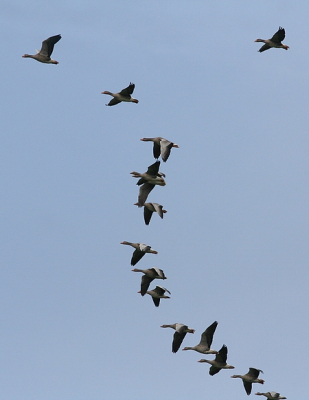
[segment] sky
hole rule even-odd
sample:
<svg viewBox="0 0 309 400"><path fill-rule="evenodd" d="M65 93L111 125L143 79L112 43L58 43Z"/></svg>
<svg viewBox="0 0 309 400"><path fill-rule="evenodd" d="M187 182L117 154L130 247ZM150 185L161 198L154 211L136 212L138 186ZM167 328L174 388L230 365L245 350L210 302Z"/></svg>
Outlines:
<svg viewBox="0 0 309 400"><path fill-rule="evenodd" d="M130 1L29 1L3 0L0 6L0 27L2 42L0 178L1 246L0 256L1 344L0 382L3 399L7 400L162 399L247 399L241 380L229 379L232 374L245 374L251 366L263 370L264 385L254 384L251 396L256 392L277 391L289 399L303 399L307 379L309 215L308 63L307 41L309 5L305 2L279 1ZM135 206L139 189L129 172L144 172L154 161L151 143L139 141L144 137L161 136L178 144L160 170L166 174L166 186L154 188L147 200L162 204L167 211L163 220L154 214L149 227L144 224L143 211ZM173 330L159 328L163 324L183 323L197 331L185 337L182 347L197 345L202 332L214 321L219 321L211 347L218 350L225 344L228 348L228 362L235 370L223 370L213 377L208 374L209 365L196 362L202 358L213 359L192 351L171 353ZM149 253L135 266L142 269L156 267L163 270L168 280L154 282L167 288L172 294L156 308L150 296L139 296L141 274L131 272L132 247L119 245L123 241L146 243L158 252L157 256ZM63 35L52 52L59 65L48 65L20 57L25 53L34 54L44 39L57 34ZM285 27L288 51L274 48L259 54L260 43L253 43L256 38L269 39L280 26ZM122 103L113 107L104 107L111 97L100 94L105 90L117 93L131 82L135 83L134 96L140 103Z"/></svg>

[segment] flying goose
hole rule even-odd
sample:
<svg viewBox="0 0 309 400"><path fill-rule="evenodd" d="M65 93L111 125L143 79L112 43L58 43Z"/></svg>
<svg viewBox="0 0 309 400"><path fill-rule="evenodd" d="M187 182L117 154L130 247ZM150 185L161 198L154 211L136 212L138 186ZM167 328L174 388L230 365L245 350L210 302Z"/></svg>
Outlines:
<svg viewBox="0 0 309 400"><path fill-rule="evenodd" d="M218 322L216 321L212 324L202 333L200 343L197 345L193 347L184 347L183 350L194 350L200 353L205 354L217 354L218 352L214 350L210 349L213 340L213 336L215 331L218 324Z"/></svg>
<svg viewBox="0 0 309 400"><path fill-rule="evenodd" d="M145 173L131 172L134 178L140 178L137 183L137 185L141 186L139 192L137 206L142 207L145 203L149 194L155 185L165 186L166 184L164 179L165 175L159 172L160 161L156 161L154 164L150 165Z"/></svg>
<svg viewBox="0 0 309 400"><path fill-rule="evenodd" d="M161 153L161 157L164 162L166 162L170 154L172 147L178 148L180 147L176 144L165 139L161 137L158 137L154 138L144 138L139 140L144 141L151 141L154 143L153 146L153 152L154 158L158 159Z"/></svg>
<svg viewBox="0 0 309 400"><path fill-rule="evenodd" d="M154 287L156 288L146 292L146 293L152 296L153 301L156 307L158 307L160 303L160 299L163 298L171 298L163 293L167 292L170 294L172 293L165 288L160 286L159 286ZM139 291L138 293L140 293Z"/></svg>
<svg viewBox="0 0 309 400"><path fill-rule="evenodd" d="M197 362L205 362L209 364L211 364L211 366L209 370L209 374L212 376L216 374L222 369L234 369L235 367L230 365L226 363L227 355L228 351L226 345L223 345L222 347L216 355L215 359L214 360L210 360L202 359Z"/></svg>
<svg viewBox="0 0 309 400"><path fill-rule="evenodd" d="M102 94L106 94L111 96L114 98L105 106L112 106L117 104L123 101L125 102L129 102L138 103L139 101L131 96L134 90L136 84L130 83L128 87L124 89L117 93L113 93L108 91L104 91L100 93Z"/></svg>
<svg viewBox="0 0 309 400"><path fill-rule="evenodd" d="M271 39L264 40L262 39L256 39L255 42L261 42L266 43L257 51L262 52L271 48L271 47L278 48L282 48L286 50L290 47L281 43L284 40L285 36L285 29L281 27L279 27L278 31L273 35Z"/></svg>
<svg viewBox="0 0 309 400"><path fill-rule="evenodd" d="M154 250L149 246L145 244L141 243L133 243L125 241L124 241L120 244L129 245L135 248L135 250L133 253L131 260L131 265L133 266L147 253L157 254L158 252Z"/></svg>
<svg viewBox="0 0 309 400"><path fill-rule="evenodd" d="M40 51L36 50L37 54L33 55L25 54L21 57L26 58L32 58L40 62L45 63L54 64L58 64L59 62L52 59L50 57L53 51L54 45L61 39L61 35L56 35L51 37L50 37L42 42L42 46Z"/></svg>
<svg viewBox="0 0 309 400"><path fill-rule="evenodd" d="M247 374L243 375L234 375L230 377L233 378L240 378L243 380L243 384L247 395L250 395L251 393L252 387L252 383L257 383L264 384L265 381L261 379L258 379L259 373L262 372L263 374L263 371L258 369L253 368L249 368L249 372Z"/></svg>
<svg viewBox="0 0 309 400"><path fill-rule="evenodd" d="M172 348L172 352L175 353L178 351L187 333L193 333L196 331L193 329L188 328L188 326L180 323L176 323L174 324L169 324L171 325L166 324L161 326L161 328L168 328L168 327L173 329L176 331L173 336Z"/></svg>
<svg viewBox="0 0 309 400"><path fill-rule="evenodd" d="M155 279L167 279L163 271L163 270L153 267L155 268L147 269L138 269L136 268L131 271L136 272L141 272L145 275L142 276L141 283L141 290L140 292L143 297L146 293L148 289L151 282Z"/></svg>
<svg viewBox="0 0 309 400"><path fill-rule="evenodd" d="M254 394L267 397L267 399L271 400L286 399L286 397L281 396L280 393L279 393L272 391L271 392L263 393L258 392Z"/></svg>
<svg viewBox="0 0 309 400"><path fill-rule="evenodd" d="M157 203L144 203L144 220L146 225L149 225L153 212L157 212L159 216L163 219L163 214L167 212L167 211L163 209L163 206ZM136 203L133 205L137 205L140 203Z"/></svg>

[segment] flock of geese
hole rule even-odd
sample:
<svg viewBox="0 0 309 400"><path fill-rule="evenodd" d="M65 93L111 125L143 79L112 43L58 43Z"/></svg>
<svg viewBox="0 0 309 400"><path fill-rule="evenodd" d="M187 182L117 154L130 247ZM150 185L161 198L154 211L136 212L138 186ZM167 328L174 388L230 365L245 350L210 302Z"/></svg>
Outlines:
<svg viewBox="0 0 309 400"><path fill-rule="evenodd" d="M165 175L159 171L160 161L157 161L150 165L145 173L131 172L132 176L139 179L136 185L140 186L138 197L138 202L134 204L140 207L144 207L144 220L146 225L149 225L153 213L155 212L162 218L167 211L158 203L146 202L149 194L156 185L165 186ZM202 354L216 354L213 360L202 359L197 362L210 364L209 373L212 376L216 374L222 369L234 369L234 366L227 364L227 358L228 350L226 345L223 345L219 351L211 349L213 338L218 322L215 321L202 333L200 342L196 345L192 347L185 347L181 350L193 350ZM159 307L160 299L171 298L164 293L172 294L166 288L157 285L154 289L148 290L152 281L156 279L167 279L163 271L155 267L148 269L140 269L134 268L132 272L139 272L143 273L141 281L141 289L138 293L142 295L148 294L151 296L155 306ZM25 54L21 57L28 58L32 58L43 63L54 64L58 64L59 62L51 58L54 46L61 38L61 35L55 35L43 41L41 49L34 55ZM168 160L172 147L178 148L178 145L161 137L154 138L143 138L142 141L148 141L153 142L153 155L156 160L160 157L165 162ZM171 328L175 330L173 337L172 348L172 352L176 353L179 349L187 333L193 333L196 331L181 323L173 323L175 324L163 325L160 328ZM129 86L119 92L115 93L104 91L102 93L113 97L106 106L113 106L123 102L132 102L137 104L139 101L131 96L136 86L131 82ZM285 30L280 26L278 30L270 39L256 39L255 42L262 42L265 44L257 51L262 52L271 48L280 48L288 50L289 46L281 44L285 37ZM264 380L259 379L259 375L262 370L254 368L249 368L249 371L244 375L232 375L231 378L241 378L247 395L251 394L253 383L257 383L264 384ZM143 258L146 253L157 254L158 252L152 249L151 246L141 243L135 243L124 241L120 244L132 246L135 249L131 259L131 265L134 266ZM267 393L257 392L256 395L263 396L270 400L287 399L276 392L272 391Z"/></svg>

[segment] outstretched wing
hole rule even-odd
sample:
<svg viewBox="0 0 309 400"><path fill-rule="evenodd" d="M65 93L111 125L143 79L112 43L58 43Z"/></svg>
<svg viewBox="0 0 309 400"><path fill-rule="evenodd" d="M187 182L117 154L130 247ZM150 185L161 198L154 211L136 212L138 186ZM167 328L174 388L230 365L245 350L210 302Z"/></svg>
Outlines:
<svg viewBox="0 0 309 400"><path fill-rule="evenodd" d="M156 288L154 289L159 296L164 295L165 292L169 292L167 293L171 294L171 292L165 288L160 286L156 286Z"/></svg>
<svg viewBox="0 0 309 400"><path fill-rule="evenodd" d="M155 176L159 175L158 174L160 165L160 161L156 161L156 162L148 167L147 174Z"/></svg>
<svg viewBox="0 0 309 400"><path fill-rule="evenodd" d="M146 225L149 225L153 212L153 211L150 210L146 207L144 207L144 220Z"/></svg>
<svg viewBox="0 0 309 400"><path fill-rule="evenodd" d="M50 37L42 42L42 46L40 51L40 55L41 54L47 57L50 57L53 51L54 45L61 39L61 35L56 35L51 37Z"/></svg>
<svg viewBox="0 0 309 400"><path fill-rule="evenodd" d="M152 203L152 204L159 216L163 219L163 206L157 203Z"/></svg>
<svg viewBox="0 0 309 400"><path fill-rule="evenodd" d="M243 379L243 384L246 392L248 396L249 395L251 394L252 386L252 382L244 381Z"/></svg>
<svg viewBox="0 0 309 400"><path fill-rule="evenodd" d="M170 154L171 148L173 147L173 143L165 139L163 139L160 141L161 151L161 157L164 162L166 162Z"/></svg>
<svg viewBox="0 0 309 400"><path fill-rule="evenodd" d="M120 95L129 97L133 92L135 87L135 84L131 83L130 83L128 87L124 89L120 92Z"/></svg>
<svg viewBox="0 0 309 400"><path fill-rule="evenodd" d="M141 294L143 297L146 293L148 289L150 284L150 283L155 279L143 274L141 281Z"/></svg>
<svg viewBox="0 0 309 400"><path fill-rule="evenodd" d="M159 144L155 142L154 141L153 148L153 154L154 158L158 159L160 155L161 149L161 148L160 144Z"/></svg>
<svg viewBox="0 0 309 400"><path fill-rule="evenodd" d="M155 267L150 269L155 273L157 273L157 275L163 279L167 279L163 271L164 270L159 269Z"/></svg>
<svg viewBox="0 0 309 400"><path fill-rule="evenodd" d="M275 33L271 39L271 41L278 43L280 43L284 40L285 36L285 29L281 27L279 27L278 31Z"/></svg>
<svg viewBox="0 0 309 400"><path fill-rule="evenodd" d="M158 307L160 303L160 298L152 297L154 303L156 307Z"/></svg>
<svg viewBox="0 0 309 400"><path fill-rule="evenodd" d="M155 185L148 183L144 183L140 188L138 198L138 207L142 207L146 201L149 194L151 192Z"/></svg>
<svg viewBox="0 0 309 400"><path fill-rule="evenodd" d="M131 264L132 266L136 265L139 260L145 255L145 252L141 251L136 249L133 253L131 260Z"/></svg>
<svg viewBox="0 0 309 400"><path fill-rule="evenodd" d="M249 370L248 375L254 379L257 379L259 375L260 372L264 373L262 372L264 371L254 368L249 368Z"/></svg>
<svg viewBox="0 0 309 400"><path fill-rule="evenodd" d="M182 332L177 332L177 331L174 333L172 347L172 352L175 353L178 351L182 343L184 338L185 338L187 332L186 331ZM184 328L187 328L185 325Z"/></svg>
<svg viewBox="0 0 309 400"><path fill-rule="evenodd" d="M121 101L115 98L113 98L113 100L112 98L108 104L105 105L109 106L113 106L121 102Z"/></svg>
<svg viewBox="0 0 309 400"><path fill-rule="evenodd" d="M268 44L265 44L257 51L262 52L271 48Z"/></svg>
<svg viewBox="0 0 309 400"><path fill-rule="evenodd" d="M222 369L214 366L211 366L209 370L209 374L212 376L218 373L218 372Z"/></svg>
<svg viewBox="0 0 309 400"><path fill-rule="evenodd" d="M228 351L226 345L223 345L221 349L219 350L218 354L216 354L215 360L218 362L226 364L227 356Z"/></svg>
<svg viewBox="0 0 309 400"><path fill-rule="evenodd" d="M213 336L215 331L218 324L218 322L216 321L212 324L202 333L201 338L200 344L207 345L209 349L211 345L213 340Z"/></svg>

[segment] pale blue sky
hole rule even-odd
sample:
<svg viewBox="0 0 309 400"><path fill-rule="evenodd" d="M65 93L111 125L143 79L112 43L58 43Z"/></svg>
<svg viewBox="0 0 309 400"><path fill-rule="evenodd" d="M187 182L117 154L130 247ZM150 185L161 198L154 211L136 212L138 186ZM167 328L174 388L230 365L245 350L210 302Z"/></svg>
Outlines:
<svg viewBox="0 0 309 400"><path fill-rule="evenodd" d="M307 47L309 5L304 2L280 1L76 1L4 1L0 6L2 46L0 181L1 239L1 331L2 355L0 379L3 400L17 400L184 399L247 399L241 380L231 380L229 375L246 373L249 367L263 369L265 385L254 384L252 391L277 391L291 400L304 398L307 377L309 216L308 55ZM133 205L137 200L138 188L130 174L132 170L143 172L154 162L151 144L140 142L141 137L162 136L180 145L159 169L166 174L167 186L153 189L148 200L163 204L167 212L162 220L155 214L149 226L145 226L141 210ZM228 348L228 362L236 368L210 377L208 365L196 363L201 358L212 358L193 352L171 353L172 330L161 329L159 325L182 322L197 330L185 338L183 346L193 346L199 342L201 332L215 320L219 322L212 347L219 350L224 343ZM162 300L159 308L154 307L150 296L139 296L141 274L131 272L131 248L119 244L123 241L148 243L159 255L147 255L137 264L138 268L162 268L168 279L162 284L172 292L171 300ZM20 57L25 53L34 54L45 38L58 34L63 36L52 53L59 65L46 65ZM99 94L104 90L119 91L130 83L135 82L134 96L140 103L104 107L110 97ZM285 28L288 51L273 49L260 54L255 39L272 37L280 25Z"/></svg>

